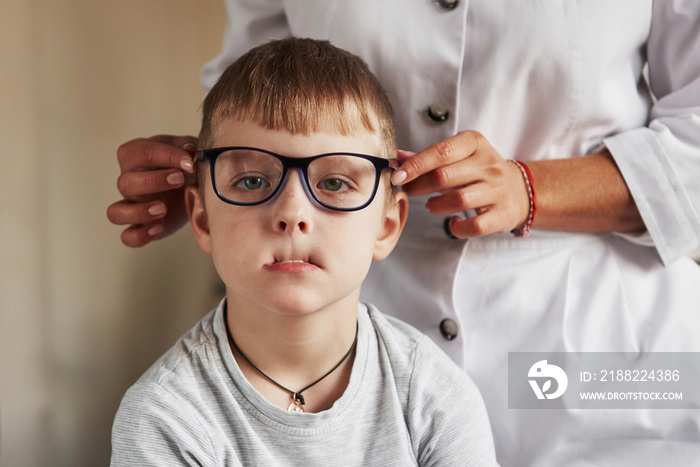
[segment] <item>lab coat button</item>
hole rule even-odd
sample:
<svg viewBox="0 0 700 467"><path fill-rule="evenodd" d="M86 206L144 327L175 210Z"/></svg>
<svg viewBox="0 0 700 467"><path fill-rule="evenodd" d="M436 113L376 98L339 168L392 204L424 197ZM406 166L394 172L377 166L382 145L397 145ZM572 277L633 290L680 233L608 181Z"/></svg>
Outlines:
<svg viewBox="0 0 700 467"><path fill-rule="evenodd" d="M431 104L427 111L429 117L434 121L439 122L443 122L449 119L449 110L445 104L438 102Z"/></svg>
<svg viewBox="0 0 700 467"><path fill-rule="evenodd" d="M453 319L448 318L441 320L440 326L440 330L443 336L447 340L452 340L457 337L459 330L458 325Z"/></svg>
<svg viewBox="0 0 700 467"><path fill-rule="evenodd" d="M446 217L443 224L444 230L449 239L457 240L458 238L451 231L450 225L450 221L451 217Z"/></svg>
<svg viewBox="0 0 700 467"><path fill-rule="evenodd" d="M440 7L446 10L452 10L456 8L459 2L458 0L438 0Z"/></svg>

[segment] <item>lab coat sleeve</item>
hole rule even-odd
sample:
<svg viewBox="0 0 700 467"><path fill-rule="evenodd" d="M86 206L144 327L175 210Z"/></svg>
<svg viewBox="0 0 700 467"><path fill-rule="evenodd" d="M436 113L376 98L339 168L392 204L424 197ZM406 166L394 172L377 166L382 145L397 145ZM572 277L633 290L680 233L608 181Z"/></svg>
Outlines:
<svg viewBox="0 0 700 467"><path fill-rule="evenodd" d="M251 48L273 39L280 39L290 36L290 32L282 0L226 0L227 22L224 37L222 52L204 66L201 72L201 80L204 90L208 92L226 67L232 63Z"/></svg>
<svg viewBox="0 0 700 467"><path fill-rule="evenodd" d="M612 154L629 188L647 228L648 234L664 264L668 265L700 244L700 3L696 0L654 1L651 27L647 47L647 56L649 68L649 84L656 100L650 111L648 126L620 133L607 138L604 142Z"/></svg>

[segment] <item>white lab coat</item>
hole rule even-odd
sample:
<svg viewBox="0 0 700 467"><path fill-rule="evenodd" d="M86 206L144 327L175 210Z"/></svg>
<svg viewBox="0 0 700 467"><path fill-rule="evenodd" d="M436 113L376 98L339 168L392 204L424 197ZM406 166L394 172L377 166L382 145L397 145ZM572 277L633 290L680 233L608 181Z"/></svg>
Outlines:
<svg viewBox="0 0 700 467"><path fill-rule="evenodd" d="M485 399L493 427L499 461L506 466L555 465L700 465L700 415L698 411L640 410L509 410L507 400L507 354L522 351L700 351L700 268L683 255L700 243L700 2L696 0L625 0L547 1L461 0L455 10L443 10L436 0L341 1L337 0L226 0L229 18L222 54L205 66L202 77L205 87L211 86L225 66L252 46L289 35L326 39L364 58L382 82L394 106L399 146L414 152L466 129L478 129L505 158L527 160L582 156L606 144L622 172L648 229L643 235L594 234L534 231L527 240L499 234L467 241L448 239L441 219L423 208L425 198L412 199L408 224L399 245L389 259L374 265L363 291L366 300L418 327L432 338L476 380ZM440 102L451 112L445 122L431 121L426 110ZM447 341L439 326L447 318L457 324L457 337Z"/></svg>

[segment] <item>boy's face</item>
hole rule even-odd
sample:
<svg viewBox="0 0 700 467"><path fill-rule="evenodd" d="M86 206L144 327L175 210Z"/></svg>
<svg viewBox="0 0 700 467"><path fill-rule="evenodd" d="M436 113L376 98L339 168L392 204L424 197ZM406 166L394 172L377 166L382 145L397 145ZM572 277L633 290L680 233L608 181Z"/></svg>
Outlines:
<svg viewBox="0 0 700 467"><path fill-rule="evenodd" d="M384 176L376 196L370 205L360 211L342 212L328 210L313 203L306 193L298 170L290 170L286 181L277 195L265 203L254 206L236 206L222 202L213 191L210 178L206 178L203 204L197 188L189 186L186 197L193 231L200 246L212 255L217 270L226 287L229 303L290 315L304 314L336 306L354 306L358 301L360 286L368 271L372 259L380 260L387 256L394 247L406 218L407 200L403 191L392 194L398 202L386 204ZM216 146L251 146L291 157L306 157L329 152L349 152L373 155L378 153L376 134L365 131L347 136L325 132L303 135L260 127L249 122L229 119L219 123Z"/></svg>

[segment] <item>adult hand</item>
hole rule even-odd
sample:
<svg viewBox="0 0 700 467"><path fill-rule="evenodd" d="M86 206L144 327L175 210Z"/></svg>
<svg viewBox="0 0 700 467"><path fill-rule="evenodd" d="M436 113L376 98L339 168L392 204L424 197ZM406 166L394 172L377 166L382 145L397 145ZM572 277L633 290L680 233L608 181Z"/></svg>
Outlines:
<svg viewBox="0 0 700 467"><path fill-rule="evenodd" d="M458 216L451 217L450 225L451 233L460 238L478 237L492 233L505 233L523 225L527 218L529 210L529 199L524 179L518 167L502 158L481 133L473 131L465 131L416 153L398 151L402 165L392 176L392 183L403 186L408 195L416 196L437 193L429 199L426 206L431 213L437 215L457 214L473 209L477 215L468 219Z"/></svg>
<svg viewBox="0 0 700 467"><path fill-rule="evenodd" d="M111 204L107 210L107 217L113 224L130 226L121 233L121 240L127 246L140 247L155 239L162 238L176 231L188 221L184 203L184 185L195 182L193 158L197 145L197 138L190 136L157 135L150 138L134 139L118 147L117 156L121 172L116 184L124 199Z"/></svg>

